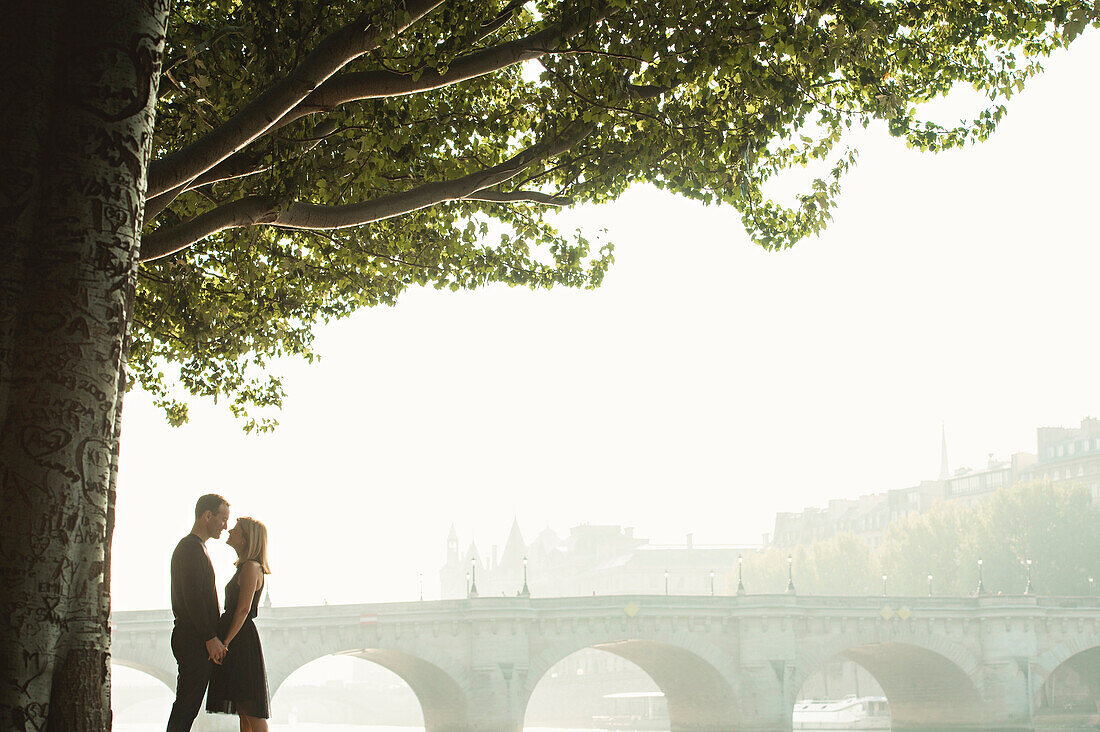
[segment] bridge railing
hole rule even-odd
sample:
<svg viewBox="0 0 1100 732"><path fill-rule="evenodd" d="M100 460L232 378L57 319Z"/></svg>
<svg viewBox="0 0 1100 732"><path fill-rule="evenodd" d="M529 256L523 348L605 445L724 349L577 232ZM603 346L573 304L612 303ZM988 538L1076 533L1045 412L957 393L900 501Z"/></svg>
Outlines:
<svg viewBox="0 0 1100 732"><path fill-rule="evenodd" d="M878 612L887 606L896 609L903 606L915 611L973 614L1004 612L1037 612L1067 610L1100 610L1100 596L987 595L967 597L806 595L774 594L732 596L636 594L541 598L502 597L310 606L282 606L263 609L260 614L260 622L292 623L306 618L360 616L361 622L368 623L375 617L399 617L410 622L494 615L529 617L545 614L575 614L579 616L620 612L659 612L753 614L763 611L832 612ZM133 631L145 623L151 627L173 622L169 610L114 611L112 623L124 622Z"/></svg>

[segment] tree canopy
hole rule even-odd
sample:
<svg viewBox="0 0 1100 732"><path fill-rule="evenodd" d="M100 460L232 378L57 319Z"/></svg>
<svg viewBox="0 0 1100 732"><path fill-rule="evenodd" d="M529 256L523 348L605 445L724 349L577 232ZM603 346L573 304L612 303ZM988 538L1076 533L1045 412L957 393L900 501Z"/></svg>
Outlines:
<svg viewBox="0 0 1100 732"><path fill-rule="evenodd" d="M933 595L963 597L976 594L979 579L978 560L982 561L982 591L992 594L1021 595L1027 587L1029 559L1031 563L1032 593L1047 595L1080 596L1094 592L1095 581L1100 580L1100 511L1093 504L1088 489L1080 485L1037 483L1020 483L1000 490L972 506L959 501L941 501L922 513L913 513L888 526L881 545L875 550L854 534L842 534L787 551L776 548L744 557L744 582L749 593L780 593L786 590L787 555L792 557L794 587L799 594L846 595L875 595L882 591L881 575L887 575L887 593L898 596L923 596L929 591L927 575L931 575Z"/></svg>
<svg viewBox="0 0 1100 732"><path fill-rule="evenodd" d="M877 558L866 541L850 533L842 533L828 539L794 547L788 551L777 547L744 556L743 571L746 592L753 594L779 594L787 591L789 566L796 594L822 595L874 595L880 592L880 570Z"/></svg>
<svg viewBox="0 0 1100 732"><path fill-rule="evenodd" d="M148 182L130 360L131 375L155 395L174 423L187 419L180 392L226 399L250 429L271 426L248 409L280 404L283 389L263 368L273 356L312 356L312 326L368 306L393 303L407 287L474 288L493 282L534 287L597 287L613 259L611 247L557 229L548 213L563 205L608 201L642 181L706 203L725 203L739 210L748 233L764 248L784 248L824 228L855 152L845 143L845 131L879 120L907 145L939 151L987 137L1005 112L1004 103L1038 70L1041 57L1070 42L1100 16L1097 6L1074 0L992 2L979 0L772 2L491 0L244 3L237 0L186 0L171 9ZM962 84L974 87L989 101L973 118L948 127L921 118L921 105ZM817 174L802 195L789 202L771 201L765 185L779 172L808 164Z"/></svg>
<svg viewBox="0 0 1100 732"><path fill-rule="evenodd" d="M977 506L968 507L956 502L942 504L925 514L913 515L891 527L881 555L884 571L897 578L899 591L920 594L926 574L932 572L937 593L963 595L975 592L978 582L978 560L982 560L982 588L990 593L1021 594L1027 586L1028 572L1027 562L1031 560L1032 589L1036 594L1073 596L1091 593L1089 578L1100 579L1100 515L1087 488L1078 484L1049 484L1038 482L1018 484L1001 490Z"/></svg>

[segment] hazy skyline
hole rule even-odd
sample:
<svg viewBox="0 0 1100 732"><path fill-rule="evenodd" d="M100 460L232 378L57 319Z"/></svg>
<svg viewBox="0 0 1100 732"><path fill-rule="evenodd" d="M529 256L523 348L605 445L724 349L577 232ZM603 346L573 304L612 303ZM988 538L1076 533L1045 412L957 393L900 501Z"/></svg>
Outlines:
<svg viewBox="0 0 1100 732"><path fill-rule="evenodd" d="M679 542L690 531L698 544L758 542L778 512L913 484L938 475L941 423L946 425L951 468L983 466L990 451L999 458L1034 449L1036 426L1074 426L1100 409L1093 367L1100 353L1095 337L1098 237L1093 219L1100 159L1092 129L1100 107L1092 90L1100 43L1094 32L1046 64L1049 70L1013 101L1007 118L990 142L937 156L916 153L878 129L868 134L827 233L782 253L767 253L749 242L733 209L705 207L646 188L634 189L617 203L563 213L563 228L579 227L593 240L605 226L618 260L599 291L536 291L492 287L476 292L407 291L396 308L374 308L318 329L319 364L280 363L289 395L275 435L247 436L225 407L194 399L191 424L171 429L143 393L130 393L125 404L112 593L116 609L168 607L168 555L185 532L198 494L219 491L231 501L234 515L252 515L268 523L272 539L271 593L276 604L414 599L422 571L426 597L436 597L448 528L455 523L464 548L474 538L486 555L517 517L528 540L548 525L561 532L583 522L628 524L657 543ZM210 548L221 581L229 578L231 553L224 545Z"/></svg>

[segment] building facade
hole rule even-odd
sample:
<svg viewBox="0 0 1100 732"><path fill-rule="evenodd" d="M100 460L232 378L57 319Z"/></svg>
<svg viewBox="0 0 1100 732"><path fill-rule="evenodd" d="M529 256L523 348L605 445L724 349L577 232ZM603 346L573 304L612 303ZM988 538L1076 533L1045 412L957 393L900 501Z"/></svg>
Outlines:
<svg viewBox="0 0 1100 732"><path fill-rule="evenodd" d="M571 597L591 595L652 594L699 595L732 593L736 591L736 569L738 555L760 550L762 546L696 545L690 533L680 545L656 545L636 536L630 526L585 524L571 528L568 535L562 539L550 529L543 530L529 545L524 540L518 522L514 521L501 554L494 545L488 557L483 557L473 542L464 553L459 551L458 535L453 526L447 541L447 559L440 571L441 599L466 598L474 589L479 596L514 596L523 592L525 578L529 594L539 597Z"/></svg>
<svg viewBox="0 0 1100 732"><path fill-rule="evenodd" d="M825 540L842 533L852 533L876 549L882 542L888 525L910 514L923 512L939 501L957 501L972 505L984 500L997 491L1019 482L1043 481L1056 485L1074 483L1085 485L1090 490L1094 504L1100 505L1100 419L1085 418L1079 428L1041 427L1037 429L1037 453L1016 452L1007 460L997 460L991 453L987 465L981 469L961 468L951 473L948 469L946 439L943 435L940 476L935 480L924 480L915 486L862 496L857 499L832 499L825 508L810 507L798 512L777 513L771 545L783 549Z"/></svg>
<svg viewBox="0 0 1100 732"><path fill-rule="evenodd" d="M1094 503L1100 503L1100 419L1086 418L1081 421L1079 428L1045 427L1037 429L1037 460L1019 473L1022 480L1049 482L1053 484L1081 483L1089 488Z"/></svg>
<svg viewBox="0 0 1100 732"><path fill-rule="evenodd" d="M1023 471L1035 462L1035 455L1021 452L1013 454L1009 461L998 461L991 455L985 468L976 470L968 468L958 470L951 478L944 482L943 497L947 500L958 500L967 505L974 505L999 489L1005 488L1022 479Z"/></svg>

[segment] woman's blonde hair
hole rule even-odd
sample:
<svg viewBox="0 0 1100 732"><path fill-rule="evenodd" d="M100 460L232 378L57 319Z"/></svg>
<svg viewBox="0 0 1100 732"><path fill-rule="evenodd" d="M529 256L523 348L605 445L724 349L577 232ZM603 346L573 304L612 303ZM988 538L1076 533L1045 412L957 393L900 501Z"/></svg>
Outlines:
<svg viewBox="0 0 1100 732"><path fill-rule="evenodd" d="M264 574L270 574L270 569L267 557L267 530L264 524L250 517L239 517L238 523L242 531L245 542L245 548L235 565L239 567L244 561L256 561Z"/></svg>

